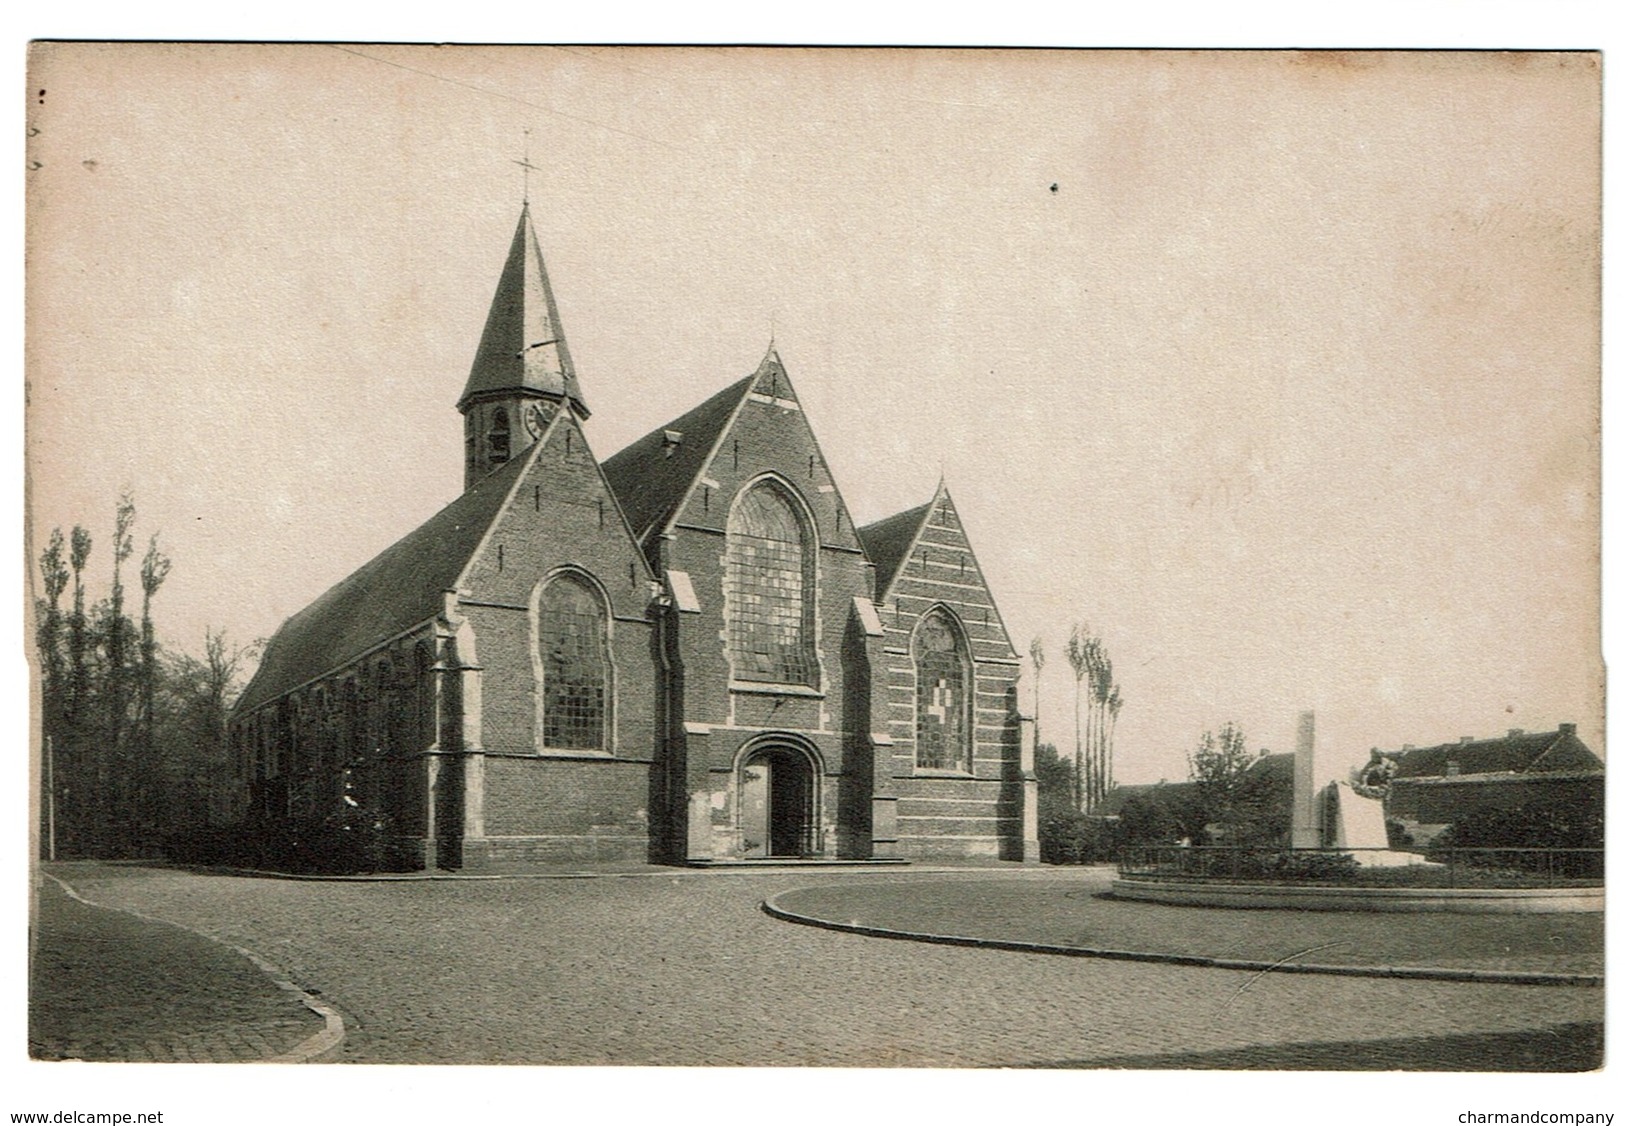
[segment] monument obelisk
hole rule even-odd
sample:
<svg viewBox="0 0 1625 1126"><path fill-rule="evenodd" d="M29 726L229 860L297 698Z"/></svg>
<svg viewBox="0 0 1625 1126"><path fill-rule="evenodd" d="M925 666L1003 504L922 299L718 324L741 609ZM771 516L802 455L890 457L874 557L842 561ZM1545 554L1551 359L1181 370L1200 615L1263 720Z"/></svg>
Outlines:
<svg viewBox="0 0 1625 1126"><path fill-rule="evenodd" d="M1315 713L1311 711L1299 712L1294 760L1294 781L1291 832L1291 846L1295 849L1314 849L1322 846L1322 830L1319 805L1317 799L1314 757L1315 743Z"/></svg>

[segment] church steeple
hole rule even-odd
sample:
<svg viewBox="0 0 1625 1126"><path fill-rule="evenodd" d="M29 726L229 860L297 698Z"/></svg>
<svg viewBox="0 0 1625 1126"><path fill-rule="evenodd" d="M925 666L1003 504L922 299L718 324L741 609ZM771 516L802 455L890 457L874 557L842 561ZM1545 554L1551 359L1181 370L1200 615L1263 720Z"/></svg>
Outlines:
<svg viewBox="0 0 1625 1126"><path fill-rule="evenodd" d="M577 416L584 419L590 414L580 390L526 201L495 293L470 375L457 405L465 417L465 487L528 447L540 423L533 415L537 410L547 417L566 401Z"/></svg>

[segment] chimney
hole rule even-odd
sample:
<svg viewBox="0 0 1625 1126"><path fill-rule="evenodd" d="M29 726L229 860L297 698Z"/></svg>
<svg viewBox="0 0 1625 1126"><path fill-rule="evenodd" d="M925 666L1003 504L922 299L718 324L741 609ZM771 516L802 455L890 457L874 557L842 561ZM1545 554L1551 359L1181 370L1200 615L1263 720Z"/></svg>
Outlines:
<svg viewBox="0 0 1625 1126"><path fill-rule="evenodd" d="M1575 736L1577 728L1576 723L1563 723L1559 725L1559 734L1566 736Z"/></svg>
<svg viewBox="0 0 1625 1126"><path fill-rule="evenodd" d="M1459 737L1459 743L1462 745L1470 744L1474 741L1474 737L1470 735L1464 735Z"/></svg>
<svg viewBox="0 0 1625 1126"><path fill-rule="evenodd" d="M1402 748L1402 752L1410 752L1416 750L1416 745L1411 743L1405 743Z"/></svg>
<svg viewBox="0 0 1625 1126"><path fill-rule="evenodd" d="M1519 728L1509 728L1507 731L1507 738L1514 738L1522 736L1526 734L1525 729Z"/></svg>

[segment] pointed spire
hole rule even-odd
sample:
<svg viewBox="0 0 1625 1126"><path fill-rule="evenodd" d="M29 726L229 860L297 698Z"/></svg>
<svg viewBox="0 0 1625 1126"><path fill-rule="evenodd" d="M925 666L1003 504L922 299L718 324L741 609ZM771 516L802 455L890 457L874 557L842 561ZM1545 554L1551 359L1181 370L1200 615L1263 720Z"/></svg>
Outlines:
<svg viewBox="0 0 1625 1126"><path fill-rule="evenodd" d="M527 204L522 211L467 384L457 405L463 410L474 397L525 391L556 400L568 399L581 418L589 417L567 346Z"/></svg>

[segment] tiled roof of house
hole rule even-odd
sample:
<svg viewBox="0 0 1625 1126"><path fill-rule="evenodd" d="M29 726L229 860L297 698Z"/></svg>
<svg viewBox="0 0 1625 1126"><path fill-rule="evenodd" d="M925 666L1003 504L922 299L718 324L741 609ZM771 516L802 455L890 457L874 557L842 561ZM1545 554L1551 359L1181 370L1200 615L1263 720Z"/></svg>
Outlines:
<svg viewBox="0 0 1625 1126"><path fill-rule="evenodd" d="M453 588L520 475L545 444L537 441L527 452L490 474L414 530L327 591L306 608L288 619L268 643L259 668L234 709L240 715L344 664L373 647L434 616L443 604L443 592Z"/></svg>
<svg viewBox="0 0 1625 1126"><path fill-rule="evenodd" d="M1110 790L1094 812L1101 816L1120 816L1126 804L1135 798L1159 795L1170 798L1181 797L1195 792L1196 783L1188 782L1162 782L1151 784L1117 785Z"/></svg>
<svg viewBox="0 0 1625 1126"><path fill-rule="evenodd" d="M859 528L857 536L866 554L875 567L875 597L883 599L897 571L902 565L912 544L935 502L935 498L923 504Z"/></svg>
<svg viewBox="0 0 1625 1126"><path fill-rule="evenodd" d="M1296 761L1296 752L1283 752L1273 753L1265 752L1246 768L1246 773L1261 778L1278 778L1283 777L1290 779L1294 776Z"/></svg>
<svg viewBox="0 0 1625 1126"><path fill-rule="evenodd" d="M1602 761L1575 735L1572 725L1564 725L1559 731L1539 733L1509 732L1506 736L1444 744L1398 752L1396 779L1443 777L1452 772L1461 775L1509 773L1535 773L1603 770Z"/></svg>
<svg viewBox="0 0 1625 1126"><path fill-rule="evenodd" d="M726 388L684 414L636 440L602 463L603 471L640 544L646 547L649 535L665 523L704 468L725 427L757 376L753 374Z"/></svg>

